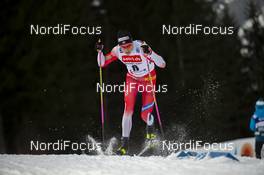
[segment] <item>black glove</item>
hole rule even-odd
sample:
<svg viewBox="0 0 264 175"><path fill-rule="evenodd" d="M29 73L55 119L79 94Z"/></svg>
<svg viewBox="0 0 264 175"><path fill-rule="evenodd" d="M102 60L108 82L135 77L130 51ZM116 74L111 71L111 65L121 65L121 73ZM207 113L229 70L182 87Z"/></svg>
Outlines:
<svg viewBox="0 0 264 175"><path fill-rule="evenodd" d="M104 46L101 40L100 39L96 42L95 47L95 49L98 51L102 51Z"/></svg>
<svg viewBox="0 0 264 175"><path fill-rule="evenodd" d="M144 44L141 45L142 49L145 54L150 54L151 53L151 49L150 48L148 45L144 43Z"/></svg>

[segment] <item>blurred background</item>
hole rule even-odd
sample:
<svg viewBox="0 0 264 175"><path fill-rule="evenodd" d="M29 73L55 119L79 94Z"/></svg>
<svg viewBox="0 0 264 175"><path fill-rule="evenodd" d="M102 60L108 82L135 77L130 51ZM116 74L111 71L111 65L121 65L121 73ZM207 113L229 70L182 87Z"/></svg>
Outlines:
<svg viewBox="0 0 264 175"><path fill-rule="evenodd" d="M109 52L117 43L116 34L119 29L126 29L130 31L134 39L144 40L167 61L167 69L157 69L157 84L168 84L168 92L156 94L165 131L166 138L179 140L198 139L209 142L216 142L243 137L253 136L248 127L250 118L254 111L255 100L264 95L264 0L258 0L167 0L127 1L93 0L65 1L61 0L1 0L0 5L0 17L1 21L0 34L0 153L38 153L30 151L30 140L37 140L45 142L51 142L60 139L69 139L73 141L83 141L88 134L100 141L101 137L100 114L100 100L99 95L96 91L96 84L99 80L99 73L94 45L98 38L102 38L105 45L105 53ZM234 35L214 36L162 35L162 24L170 24L176 26L185 26L191 24L201 24L209 26L235 26L235 31ZM120 137L123 108L123 93L116 92L105 94L106 124L106 140L113 136ZM30 24L49 26L60 24L68 24L78 26L102 26L102 36L78 35L30 35ZM123 83L125 79L126 69L118 60L103 70L104 83L113 84ZM133 117L133 126L131 140L134 145L142 143L146 127L140 118L141 99L139 94ZM72 153L69 149L61 153Z"/></svg>

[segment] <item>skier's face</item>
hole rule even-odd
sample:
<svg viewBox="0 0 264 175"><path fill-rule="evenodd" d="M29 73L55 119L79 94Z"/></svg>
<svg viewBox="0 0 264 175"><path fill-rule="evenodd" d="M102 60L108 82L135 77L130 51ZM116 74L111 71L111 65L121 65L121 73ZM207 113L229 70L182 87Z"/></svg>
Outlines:
<svg viewBox="0 0 264 175"><path fill-rule="evenodd" d="M120 45L121 48L123 52L128 53L130 53L131 52L133 48L133 44L131 43L128 43Z"/></svg>

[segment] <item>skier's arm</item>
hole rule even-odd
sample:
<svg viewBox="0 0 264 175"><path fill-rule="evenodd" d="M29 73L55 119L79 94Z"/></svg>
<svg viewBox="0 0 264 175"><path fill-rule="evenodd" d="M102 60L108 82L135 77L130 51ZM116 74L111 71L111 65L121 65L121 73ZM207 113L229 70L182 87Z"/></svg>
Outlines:
<svg viewBox="0 0 264 175"><path fill-rule="evenodd" d="M103 52L102 51L98 51L97 62L98 60L98 66L105 67L111 63L112 62L116 60L117 60L117 56L112 51L104 56Z"/></svg>
<svg viewBox="0 0 264 175"><path fill-rule="evenodd" d="M145 55L146 53L147 57L151 59L151 61L153 61L157 66L161 68L165 68L166 67L166 63L162 57L154 52L148 45L144 42L141 47L142 47L142 49Z"/></svg>
<svg viewBox="0 0 264 175"><path fill-rule="evenodd" d="M101 41L100 39L99 39L95 46L98 53L97 58L98 66L101 67L105 67L112 62L116 60L117 60L116 47L114 47L112 51L105 56L102 51L104 46Z"/></svg>
<svg viewBox="0 0 264 175"><path fill-rule="evenodd" d="M250 124L250 128L254 133L256 130L256 125L255 127L256 123L256 120L255 122L256 118L256 115L254 115L251 117Z"/></svg>
<svg viewBox="0 0 264 175"><path fill-rule="evenodd" d="M150 57L157 66L161 68L165 68L166 67L166 63L162 57L157 54L153 51L152 51L150 55Z"/></svg>

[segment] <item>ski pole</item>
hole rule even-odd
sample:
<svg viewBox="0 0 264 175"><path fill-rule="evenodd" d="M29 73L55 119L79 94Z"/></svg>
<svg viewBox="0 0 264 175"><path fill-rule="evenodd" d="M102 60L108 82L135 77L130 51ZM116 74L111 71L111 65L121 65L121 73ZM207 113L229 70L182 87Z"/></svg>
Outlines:
<svg viewBox="0 0 264 175"><path fill-rule="evenodd" d="M102 86L103 78L102 71L101 62L101 58L102 52L98 52L99 56L99 63L100 61L99 66L100 64L99 68L100 84L100 97L101 113L101 119L102 135L102 144L104 145L105 138L104 127L104 102L103 95ZM100 39L97 41L100 42Z"/></svg>
<svg viewBox="0 0 264 175"><path fill-rule="evenodd" d="M150 73L149 62L150 61L152 60L148 57L144 55L144 56L147 60L147 62L148 74L152 89L152 93L154 101L156 112L157 116L160 129L162 137L163 139L164 137L164 133L162 124L160 115L158 106L155 93L154 86L152 81L152 77Z"/></svg>

